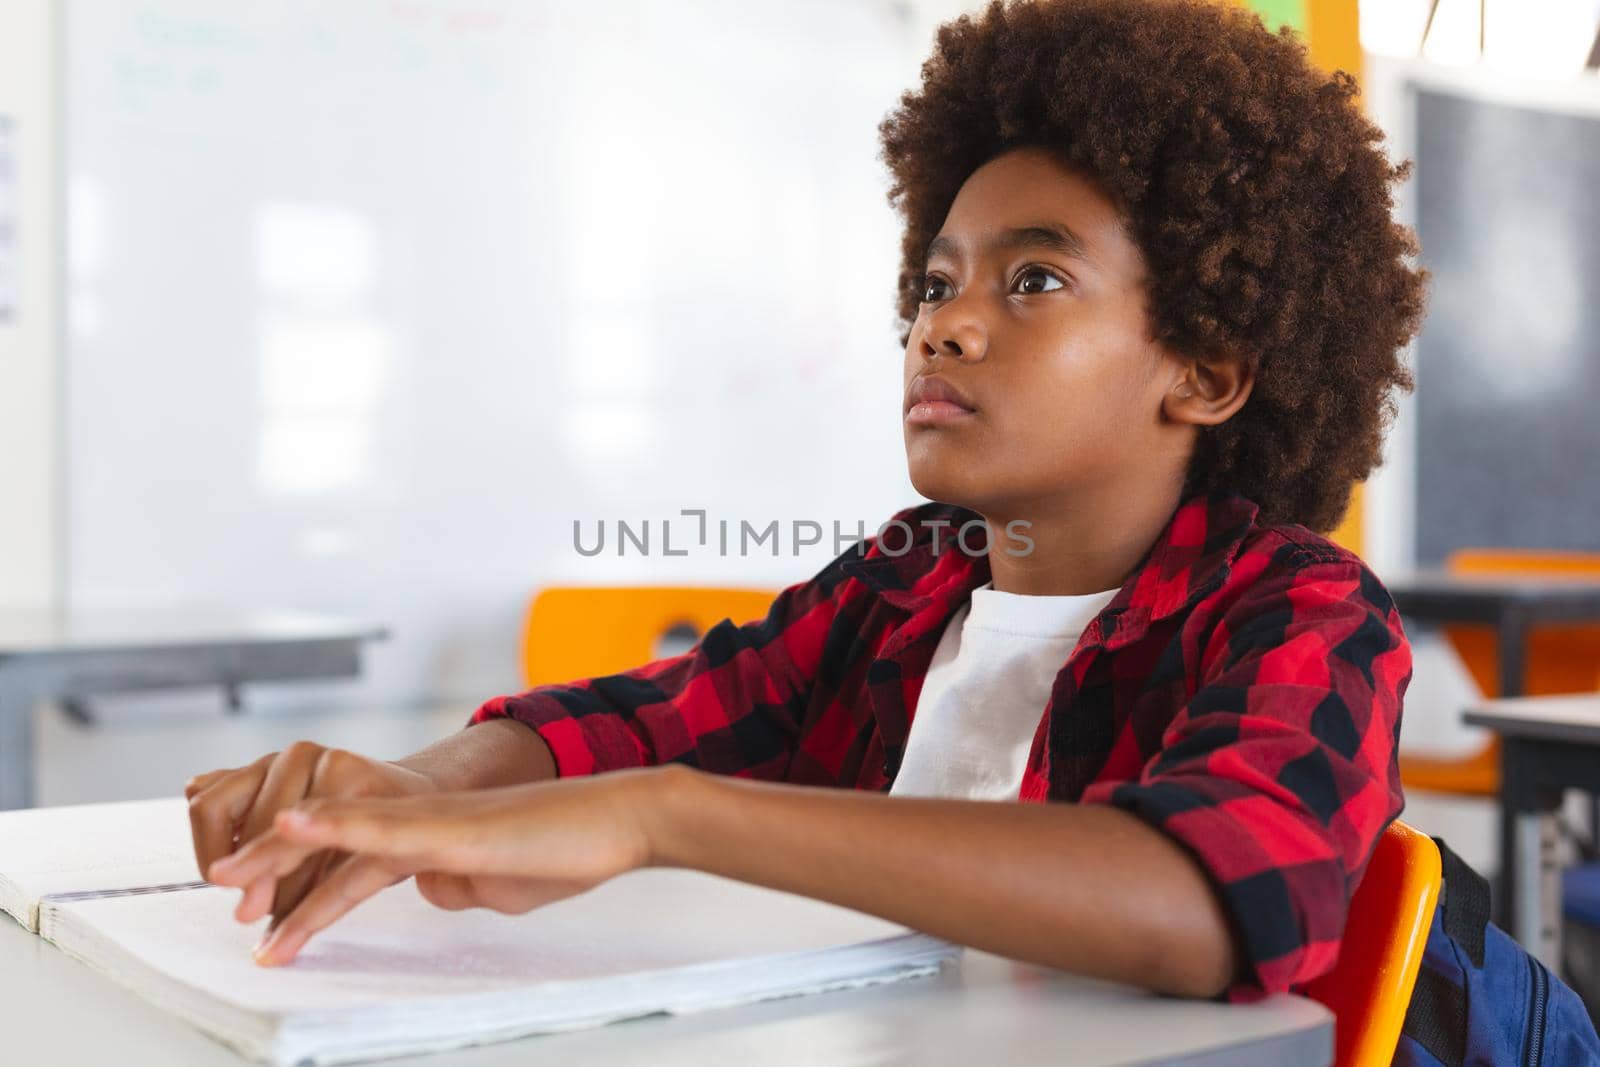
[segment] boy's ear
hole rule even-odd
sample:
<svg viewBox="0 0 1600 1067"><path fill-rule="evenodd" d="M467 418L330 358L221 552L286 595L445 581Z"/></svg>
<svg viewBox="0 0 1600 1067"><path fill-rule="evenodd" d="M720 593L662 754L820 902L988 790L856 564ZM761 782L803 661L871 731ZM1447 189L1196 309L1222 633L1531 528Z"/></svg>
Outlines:
<svg viewBox="0 0 1600 1067"><path fill-rule="evenodd" d="M1232 417L1248 399L1254 383L1254 366L1251 360L1220 355L1186 357L1181 361L1179 375L1163 398L1162 413L1171 421L1195 425L1217 425Z"/></svg>

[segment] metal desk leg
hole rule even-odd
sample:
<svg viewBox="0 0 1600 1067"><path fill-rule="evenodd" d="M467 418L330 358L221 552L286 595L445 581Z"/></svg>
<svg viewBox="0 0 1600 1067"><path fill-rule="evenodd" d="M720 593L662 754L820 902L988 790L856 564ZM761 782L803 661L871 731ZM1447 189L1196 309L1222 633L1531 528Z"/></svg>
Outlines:
<svg viewBox="0 0 1600 1067"><path fill-rule="evenodd" d="M1498 805L1497 819L1499 866L1492 885L1491 912L1493 920L1509 931L1517 929L1515 920L1521 890L1516 873L1520 856L1527 854L1519 846L1518 818L1507 791L1508 767L1510 761L1506 757L1502 741L1502 787Z"/></svg>
<svg viewBox="0 0 1600 1067"><path fill-rule="evenodd" d="M0 810L31 807L33 794L33 743L32 702L24 696L8 693L0 686Z"/></svg>
<svg viewBox="0 0 1600 1067"><path fill-rule="evenodd" d="M1557 837L1555 815L1543 812L1520 812L1514 817L1517 842L1514 897L1516 906L1511 932L1518 941L1556 973L1561 973L1561 936L1562 914L1560 867L1556 853Z"/></svg>
<svg viewBox="0 0 1600 1067"><path fill-rule="evenodd" d="M1512 772L1510 757L1502 746L1502 777L1498 821L1500 867L1493 886L1492 911L1495 920L1509 930L1516 930L1519 890L1515 873L1518 841L1514 803L1508 779ZM1527 624L1521 613L1511 608L1503 608L1497 624L1497 663L1500 682L1500 695L1507 698L1522 696L1525 690Z"/></svg>

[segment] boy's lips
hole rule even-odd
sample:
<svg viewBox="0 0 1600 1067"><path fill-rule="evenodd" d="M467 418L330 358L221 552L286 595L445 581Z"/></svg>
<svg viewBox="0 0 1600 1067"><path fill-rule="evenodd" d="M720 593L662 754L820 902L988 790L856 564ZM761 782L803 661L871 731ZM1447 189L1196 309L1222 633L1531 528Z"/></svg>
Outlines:
<svg viewBox="0 0 1600 1067"><path fill-rule="evenodd" d="M915 378L907 392L904 410L905 421L909 423L931 424L948 422L970 417L977 411L971 401L947 379L934 375L922 375Z"/></svg>

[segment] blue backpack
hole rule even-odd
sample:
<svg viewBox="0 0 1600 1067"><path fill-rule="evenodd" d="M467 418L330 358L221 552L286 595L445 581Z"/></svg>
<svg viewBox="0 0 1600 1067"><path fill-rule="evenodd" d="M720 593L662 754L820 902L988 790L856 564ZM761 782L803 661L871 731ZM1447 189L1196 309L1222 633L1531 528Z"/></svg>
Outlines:
<svg viewBox="0 0 1600 1067"><path fill-rule="evenodd" d="M1430 928L1423 959L1393 1063L1399 1067L1501 1067L1574 1067L1600 1064L1600 1040L1582 1001L1572 989L1498 927L1489 922L1489 884L1436 837L1443 863L1444 891Z"/></svg>

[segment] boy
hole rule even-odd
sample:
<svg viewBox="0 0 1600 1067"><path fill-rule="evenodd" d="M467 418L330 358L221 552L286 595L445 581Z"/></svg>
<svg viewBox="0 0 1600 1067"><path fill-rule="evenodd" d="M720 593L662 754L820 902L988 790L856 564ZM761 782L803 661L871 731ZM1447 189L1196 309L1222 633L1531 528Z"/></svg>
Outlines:
<svg viewBox="0 0 1600 1067"><path fill-rule="evenodd" d="M683 865L832 901L980 948L1176 994L1246 998L1302 985L1334 964L1349 897L1381 832L1402 806L1395 749L1410 654L1390 597L1356 557L1323 538L1378 457L1392 390L1411 386L1397 355L1421 321L1425 275L1404 263L1415 244L1390 218L1391 168L1345 74L1319 75L1291 35L1272 36L1255 17L1203 0L1002 2L943 27L920 84L880 126L896 204L906 219L899 307L905 350L904 438L913 485L930 500L778 597L764 621L714 626L691 652L628 671L488 701L461 733L394 764L305 743L189 782L197 857L212 882L244 888L238 918L275 917L257 960L279 965L358 901L408 875L436 905L524 911L643 864Z"/></svg>

